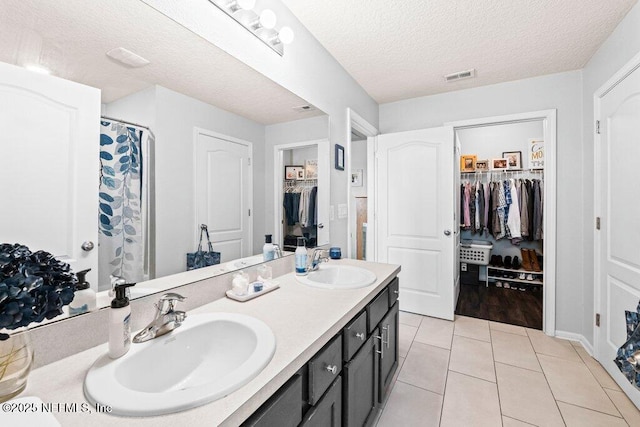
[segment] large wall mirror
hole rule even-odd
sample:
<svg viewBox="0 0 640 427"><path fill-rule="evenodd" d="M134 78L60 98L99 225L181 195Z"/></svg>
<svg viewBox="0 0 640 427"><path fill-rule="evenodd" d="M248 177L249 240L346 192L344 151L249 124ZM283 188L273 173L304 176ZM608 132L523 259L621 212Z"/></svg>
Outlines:
<svg viewBox="0 0 640 427"><path fill-rule="evenodd" d="M264 177L273 167L273 147L291 140L287 123L295 123L297 141L328 138L328 116L311 105L139 0L82 1L6 0L0 6L0 126L0 177L4 183L3 208L0 214L0 243L22 243L34 250L43 249L70 263L74 271L92 268L86 279L98 293L99 306L106 306L114 279L137 282L131 297L147 295L181 284L242 268L263 261L262 250L265 234L277 234L272 203L275 181ZM207 224L214 250L221 253L220 264L187 273L187 253L196 251L201 224ZM88 140L74 140L69 125L85 118L89 113ZM40 90L64 92L33 104L26 92L32 91L36 100L42 97ZM296 165L310 165L322 169L315 158L296 158ZM51 76L36 75L24 68L45 67ZM303 128L316 130L310 136L300 131L299 120L309 121ZM88 198L78 197L80 187L91 193ZM328 188L329 182L311 184ZM76 82L99 90L83 89ZM74 81L72 89L64 85Z"/></svg>

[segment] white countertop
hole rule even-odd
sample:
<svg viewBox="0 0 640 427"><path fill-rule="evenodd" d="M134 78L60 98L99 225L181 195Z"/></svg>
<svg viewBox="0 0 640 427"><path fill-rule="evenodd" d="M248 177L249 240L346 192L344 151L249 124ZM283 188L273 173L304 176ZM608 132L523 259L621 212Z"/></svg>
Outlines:
<svg viewBox="0 0 640 427"><path fill-rule="evenodd" d="M259 375L246 385L224 398L190 410L157 417L133 418L115 416L96 412L93 407L89 407L91 413L81 411L89 406L83 394L83 383L86 372L97 358L108 350L106 344L98 346L35 370L30 375L27 388L20 396L37 396L46 403L61 404L54 414L63 426L101 426L132 425L139 426L212 425L238 426L274 393L357 314L400 271L400 266L344 259L330 261L331 264L356 265L370 270L378 277L374 284L360 289L340 290L331 290L309 287L298 283L293 273L278 277L280 289L244 303L223 298L190 311L189 314L212 312L227 312L247 314L263 321L272 329L276 337L277 347L273 359Z"/></svg>

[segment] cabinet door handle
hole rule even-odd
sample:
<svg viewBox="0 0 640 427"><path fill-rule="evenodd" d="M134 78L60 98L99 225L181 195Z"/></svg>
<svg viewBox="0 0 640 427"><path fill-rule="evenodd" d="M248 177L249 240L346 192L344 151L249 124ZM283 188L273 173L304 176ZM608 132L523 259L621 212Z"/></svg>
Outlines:
<svg viewBox="0 0 640 427"><path fill-rule="evenodd" d="M389 324L385 325L387 326L382 327L382 331L386 331L387 338L385 342L383 339L382 343L385 344L387 349L391 348L390 347L390 341Z"/></svg>
<svg viewBox="0 0 640 427"><path fill-rule="evenodd" d="M333 374L334 376L337 373L338 369L336 365L327 365L325 369L329 372Z"/></svg>
<svg viewBox="0 0 640 427"><path fill-rule="evenodd" d="M380 340L381 341L380 350L376 350L377 353L381 355L380 358L383 359L384 357L384 340L382 336L381 337L382 333L380 336L375 336L375 338Z"/></svg>
<svg viewBox="0 0 640 427"><path fill-rule="evenodd" d="M365 333L363 332L361 333L357 333L355 334L356 338L358 338L362 341L366 340L365 339Z"/></svg>

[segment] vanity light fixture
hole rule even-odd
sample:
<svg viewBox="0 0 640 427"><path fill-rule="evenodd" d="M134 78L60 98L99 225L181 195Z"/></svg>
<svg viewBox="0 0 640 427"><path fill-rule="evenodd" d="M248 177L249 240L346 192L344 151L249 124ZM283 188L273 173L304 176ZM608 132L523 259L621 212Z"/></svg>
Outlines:
<svg viewBox="0 0 640 427"><path fill-rule="evenodd" d="M277 18L276 14L270 9L263 9L259 16L253 9L257 0L210 0L208 1L229 16L262 41L277 53L282 56L284 53L284 45L293 42L294 38L293 30L289 27L285 26L281 27L279 31L275 29Z"/></svg>

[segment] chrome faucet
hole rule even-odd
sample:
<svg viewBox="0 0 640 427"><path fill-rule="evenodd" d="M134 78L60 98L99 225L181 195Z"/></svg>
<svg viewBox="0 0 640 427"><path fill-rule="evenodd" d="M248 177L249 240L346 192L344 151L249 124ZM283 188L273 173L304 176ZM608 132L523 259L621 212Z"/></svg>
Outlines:
<svg viewBox="0 0 640 427"><path fill-rule="evenodd" d="M272 245L274 246L275 255L274 257L275 259L282 258L283 254L281 248L276 244Z"/></svg>
<svg viewBox="0 0 640 427"><path fill-rule="evenodd" d="M329 261L328 251L324 249L317 248L313 250L312 255L310 259L311 263L307 268L307 272L314 271L318 270L320 263Z"/></svg>
<svg viewBox="0 0 640 427"><path fill-rule="evenodd" d="M168 293L163 295L155 306L157 309L154 320L133 338L133 343L141 343L163 335L179 327L186 318L186 313L183 311L175 311L175 304L182 301L186 298L176 293Z"/></svg>

